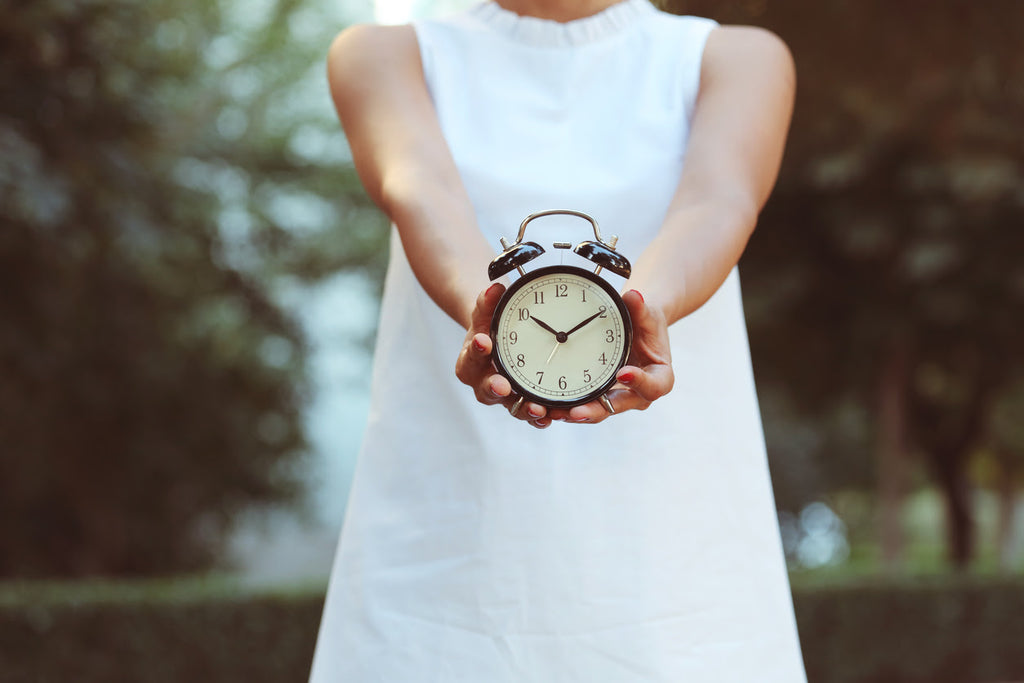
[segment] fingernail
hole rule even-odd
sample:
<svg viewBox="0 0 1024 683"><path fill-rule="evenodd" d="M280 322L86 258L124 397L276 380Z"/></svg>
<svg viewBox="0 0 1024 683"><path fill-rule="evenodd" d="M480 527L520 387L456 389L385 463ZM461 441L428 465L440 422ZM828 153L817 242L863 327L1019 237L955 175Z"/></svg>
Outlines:
<svg viewBox="0 0 1024 683"><path fill-rule="evenodd" d="M473 345L474 349L478 352L483 352L485 351L485 347L478 340L474 339L473 341Z"/></svg>
<svg viewBox="0 0 1024 683"><path fill-rule="evenodd" d="M634 382L635 376L630 372L625 372L618 376L618 380L624 384L630 384Z"/></svg>
<svg viewBox="0 0 1024 683"><path fill-rule="evenodd" d="M578 418L570 418L570 421L574 423L585 423L590 422L590 418L588 417L582 417Z"/></svg>
<svg viewBox="0 0 1024 683"><path fill-rule="evenodd" d="M645 301L643 296L639 291L635 289L633 289L629 290L635 293L640 297L642 302L644 302Z"/></svg>
<svg viewBox="0 0 1024 683"><path fill-rule="evenodd" d="M532 406L529 410L529 415L535 418L539 418L543 416L544 412L540 407Z"/></svg>
<svg viewBox="0 0 1024 683"><path fill-rule="evenodd" d="M502 283L494 283L487 289L485 294L488 295L492 294L496 289L496 288L500 288L502 287Z"/></svg>

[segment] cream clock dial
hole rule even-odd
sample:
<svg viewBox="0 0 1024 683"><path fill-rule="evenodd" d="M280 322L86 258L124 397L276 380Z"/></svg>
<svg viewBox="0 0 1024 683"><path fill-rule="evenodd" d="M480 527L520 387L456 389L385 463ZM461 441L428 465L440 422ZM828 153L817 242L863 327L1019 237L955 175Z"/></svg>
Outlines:
<svg viewBox="0 0 1024 683"><path fill-rule="evenodd" d="M515 392L529 400L551 407L569 407L582 404L600 397L615 383L617 371L625 364L630 349L631 331L628 312L618 294L607 281L592 272L572 266L549 266L528 273L515 282L504 294L492 319L491 334L494 344L492 357L497 370L508 378Z"/></svg>

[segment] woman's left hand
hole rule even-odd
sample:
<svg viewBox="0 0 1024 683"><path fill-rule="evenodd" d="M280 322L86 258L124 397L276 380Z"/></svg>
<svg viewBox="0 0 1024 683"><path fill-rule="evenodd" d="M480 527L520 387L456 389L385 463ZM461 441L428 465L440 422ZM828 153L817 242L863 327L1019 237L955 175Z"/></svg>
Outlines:
<svg viewBox="0 0 1024 683"><path fill-rule="evenodd" d="M622 296L630 314L633 333L632 347L627 363L617 373L618 382L606 394L616 414L631 410L643 410L670 391L674 384L667 321L660 309L646 305L642 295L636 290L630 290ZM594 401L566 411L552 411L548 417L574 423L599 423L612 415L599 401Z"/></svg>

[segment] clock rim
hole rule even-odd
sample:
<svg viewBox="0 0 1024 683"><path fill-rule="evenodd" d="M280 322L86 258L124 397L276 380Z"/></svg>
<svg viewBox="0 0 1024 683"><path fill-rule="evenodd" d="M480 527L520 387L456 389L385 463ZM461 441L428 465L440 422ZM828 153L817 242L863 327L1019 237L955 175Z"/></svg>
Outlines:
<svg viewBox="0 0 1024 683"><path fill-rule="evenodd" d="M630 353L632 344L632 327L629 312L620 294L608 281L590 270L571 265L552 265L533 270L520 277L508 287L499 300L491 320L490 331L492 342L491 359L499 373L509 381L514 392L530 401L551 408L569 408L591 402L607 392L617 381L617 372L625 365ZM582 277L596 284L605 291L616 305L622 320L624 341L623 350L609 379L590 392L582 396L564 400L559 400L541 396L519 383L507 369L500 357L497 333L501 315L516 292L535 280L550 274L570 274Z"/></svg>

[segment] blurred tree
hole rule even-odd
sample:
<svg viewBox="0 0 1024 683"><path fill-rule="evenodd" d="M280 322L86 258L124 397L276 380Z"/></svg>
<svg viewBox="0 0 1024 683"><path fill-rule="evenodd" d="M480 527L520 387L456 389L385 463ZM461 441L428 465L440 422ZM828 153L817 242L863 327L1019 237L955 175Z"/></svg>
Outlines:
<svg viewBox="0 0 1024 683"><path fill-rule="evenodd" d="M779 186L743 261L755 366L769 385L782 386L807 416L826 426L819 451L824 487L866 482L876 474L892 534L901 493L910 485L905 451L920 451L947 502L950 558L959 567L969 562L973 546L967 461L988 436L989 418L996 398L1019 381L1021 364L1019 325L1024 307L1024 232L1020 228L1024 214L1024 155L1018 123L1024 118L1024 55L1017 44L1024 25L1024 5L1008 0L981 4L960 0L944 4L822 1L810 5L759 0L674 0L670 9L711 16L725 23L754 23L776 30L791 46L801 81L790 144ZM862 455L873 437L878 456L874 473ZM836 419L854 405L871 420ZM889 551L898 557L898 535L888 537ZM1023 441L1005 447L1021 453Z"/></svg>
<svg viewBox="0 0 1024 683"><path fill-rule="evenodd" d="M0 369L0 576L121 575L191 570L208 566L237 511L254 504L295 503L301 495L304 341L300 330L277 296L295 278L315 278L343 267L379 270L385 232L360 194L322 86L322 59L334 24L295 0L263 3L103 0L20 0L0 5L0 183ZM310 93L310 74L322 90Z"/></svg>
<svg viewBox="0 0 1024 683"><path fill-rule="evenodd" d="M998 552L998 566L1003 572L1017 568L1022 548L1017 541L1016 521L1019 489L1024 480L1024 450L1020 446L1024 440L1024 381L1019 377L1006 383L1009 388L998 396L987 427L987 448L981 450L980 467L985 476L979 477L997 493L999 502L995 544Z"/></svg>

